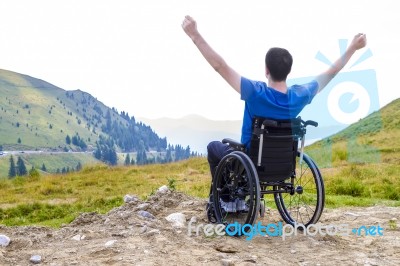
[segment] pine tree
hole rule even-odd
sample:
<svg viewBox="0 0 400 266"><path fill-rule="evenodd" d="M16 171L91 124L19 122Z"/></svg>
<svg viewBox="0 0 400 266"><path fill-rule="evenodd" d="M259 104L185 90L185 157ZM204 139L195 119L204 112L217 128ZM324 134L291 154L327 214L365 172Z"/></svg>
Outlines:
<svg viewBox="0 0 400 266"><path fill-rule="evenodd" d="M41 169L42 171L47 172L47 169L44 163L43 162Z"/></svg>
<svg viewBox="0 0 400 266"><path fill-rule="evenodd" d="M147 164L148 163L147 154L146 156L146 151L143 150L142 154L143 164Z"/></svg>
<svg viewBox="0 0 400 266"><path fill-rule="evenodd" d="M139 165L143 164L142 161L143 161L142 157L142 153L141 152L137 152L136 159L136 163Z"/></svg>
<svg viewBox="0 0 400 266"><path fill-rule="evenodd" d="M125 165L130 165L131 161L129 153L128 153L125 158Z"/></svg>
<svg viewBox="0 0 400 266"><path fill-rule="evenodd" d="M8 176L10 179L15 177L17 175L16 170L16 168L13 156L11 155L9 162L10 160L10 166L8 174Z"/></svg>
<svg viewBox="0 0 400 266"><path fill-rule="evenodd" d="M99 160L101 160L102 154L101 147L99 143L97 141L97 147L93 154L94 154L94 157Z"/></svg>
<svg viewBox="0 0 400 266"><path fill-rule="evenodd" d="M109 149L109 153L107 154L109 154L108 159L110 165L117 165L118 158L117 155L116 151L114 147L113 147Z"/></svg>
<svg viewBox="0 0 400 266"><path fill-rule="evenodd" d="M170 147L168 147L166 154L166 159L165 159L167 163L172 162L172 155Z"/></svg>
<svg viewBox="0 0 400 266"><path fill-rule="evenodd" d="M80 171L82 169L82 165L81 162L78 162L77 166L76 167L76 171Z"/></svg>
<svg viewBox="0 0 400 266"><path fill-rule="evenodd" d="M17 162L17 175L22 176L27 175L27 170L24 162L20 156L19 155Z"/></svg>
<svg viewBox="0 0 400 266"><path fill-rule="evenodd" d="M69 135L67 135L66 138L66 144L69 145L71 144L71 139Z"/></svg>

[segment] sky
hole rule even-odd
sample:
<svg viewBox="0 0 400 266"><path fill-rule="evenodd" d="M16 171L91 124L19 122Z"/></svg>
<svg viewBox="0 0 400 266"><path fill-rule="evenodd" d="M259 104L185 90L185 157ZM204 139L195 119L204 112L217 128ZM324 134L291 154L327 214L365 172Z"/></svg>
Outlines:
<svg viewBox="0 0 400 266"><path fill-rule="evenodd" d="M315 57L318 53L322 54L330 61L334 61L340 54L339 39L350 39L359 32L366 33L371 56L350 70L372 69L375 73L380 107L400 97L400 89L395 86L398 69L400 40L399 33L400 17L394 1L384 0L322 1L312 0L294 1L184 0L152 0L142 1L120 0L67 0L0 0L0 68L40 78L66 90L80 89L89 93L108 106L137 117L156 118L166 117L177 118L192 114L197 114L213 120L241 120L243 116L243 104L238 93L228 86L208 64L180 27L185 15L191 15L197 21L199 31L211 46L240 74L249 78L265 81L264 68L264 57L267 50L275 46L287 48L293 54L294 64L289 78L313 77L326 69L328 65ZM351 59L350 66L362 55L364 51L360 51Z"/></svg>

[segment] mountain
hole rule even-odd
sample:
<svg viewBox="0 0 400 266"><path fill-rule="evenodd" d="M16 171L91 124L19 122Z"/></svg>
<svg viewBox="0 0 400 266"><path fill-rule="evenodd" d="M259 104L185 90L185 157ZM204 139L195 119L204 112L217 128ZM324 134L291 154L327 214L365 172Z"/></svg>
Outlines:
<svg viewBox="0 0 400 266"><path fill-rule="evenodd" d="M95 149L100 138L114 147L119 151L130 152L141 150L164 150L168 147L166 138L159 138L152 128L140 122L136 122L134 117L124 112L119 113L115 108L109 108L88 93L79 90L67 91L45 81L25 75L5 70L0 70L0 143L2 150L37 150L58 151L67 150L78 151Z"/></svg>
<svg viewBox="0 0 400 266"><path fill-rule="evenodd" d="M210 141L221 140L224 138L232 138L240 141L242 121L238 120L211 120L198 115L189 115L178 119L168 118L151 119L138 117L138 120L150 125L162 136L166 136L171 143L180 143L189 145L193 150L206 155L206 147Z"/></svg>

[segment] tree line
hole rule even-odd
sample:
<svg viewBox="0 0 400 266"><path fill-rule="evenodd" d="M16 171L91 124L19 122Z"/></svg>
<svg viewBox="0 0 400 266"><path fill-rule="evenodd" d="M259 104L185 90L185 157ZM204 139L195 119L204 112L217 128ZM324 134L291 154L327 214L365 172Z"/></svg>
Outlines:
<svg viewBox="0 0 400 266"><path fill-rule="evenodd" d="M118 114L114 108L107 110L105 117L105 124L101 127L102 132L106 133L108 137L101 135L100 136L96 143L96 148L94 152L94 157L108 164L113 165L117 164L117 157L116 148L118 147L124 152L128 153L132 152L136 153L136 160L132 160L131 158L125 159L125 164L135 164L139 165L155 163L166 163L186 159L192 156L198 156L197 153L192 153L188 145L185 149L180 145L174 145L167 144L167 138L160 138L150 127L140 122L136 122L134 116L130 117L129 114L123 111L118 115L125 123L121 122L121 120L113 119L113 113ZM156 157L148 158L147 153L151 151L155 151L159 153Z"/></svg>
<svg viewBox="0 0 400 266"><path fill-rule="evenodd" d="M123 111L119 114L120 119L113 119L112 112L116 113L115 109L112 110L108 109L105 118L105 124L102 125L101 130L113 139L115 143L122 151L126 152L130 152L141 151L143 148L147 151L151 150L161 151L167 149L167 142L166 138L161 138L150 128L152 127L146 125L141 122L136 122L135 118L129 116L129 114Z"/></svg>
<svg viewBox="0 0 400 266"><path fill-rule="evenodd" d="M23 159L19 156L18 157L16 164L14 158L11 154L9 161L9 165L8 178L11 179L16 177L17 176L25 176L29 174L30 176L39 175L39 173L35 168L33 165L32 167L29 172L28 172L25 164ZM56 171L57 174L61 173L63 174L75 171L79 171L82 169L82 165L79 161L75 168L73 167L70 168L69 166L61 168L62 169L58 168ZM40 170L44 172L48 172L47 168L44 163L43 163L40 169Z"/></svg>

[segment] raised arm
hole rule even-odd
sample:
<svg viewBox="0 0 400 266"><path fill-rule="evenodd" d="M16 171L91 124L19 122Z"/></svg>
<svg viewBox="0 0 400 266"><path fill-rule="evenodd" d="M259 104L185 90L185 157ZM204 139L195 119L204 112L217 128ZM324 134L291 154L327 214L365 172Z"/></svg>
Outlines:
<svg viewBox="0 0 400 266"><path fill-rule="evenodd" d="M198 49L210 65L227 81L230 86L240 93L240 87L241 77L236 71L232 69L218 53L214 51L197 30L197 23L191 16L186 16L182 24L182 27L185 32L192 40Z"/></svg>
<svg viewBox="0 0 400 266"><path fill-rule="evenodd" d="M327 70L316 77L316 79L319 85L319 92L337 75L348 62L354 53L358 50L366 46L367 41L366 36L365 34L360 33L356 35L355 36L344 54L333 63Z"/></svg>

